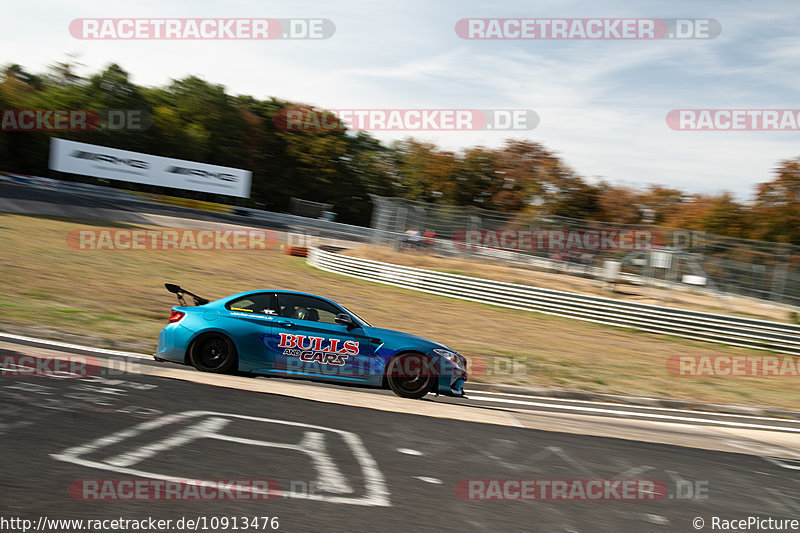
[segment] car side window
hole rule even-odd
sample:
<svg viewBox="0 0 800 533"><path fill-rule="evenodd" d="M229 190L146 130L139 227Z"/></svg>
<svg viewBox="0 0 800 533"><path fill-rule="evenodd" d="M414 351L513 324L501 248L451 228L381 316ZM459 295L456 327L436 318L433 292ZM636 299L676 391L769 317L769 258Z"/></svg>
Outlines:
<svg viewBox="0 0 800 533"><path fill-rule="evenodd" d="M257 293L251 294L244 297L228 302L225 307L232 311L247 312L263 314L276 314L276 308L273 293Z"/></svg>
<svg viewBox="0 0 800 533"><path fill-rule="evenodd" d="M280 310L279 314L283 317L324 323L335 324L335 319L336 315L342 313L342 310L326 301L311 296L296 294L279 294L278 298Z"/></svg>

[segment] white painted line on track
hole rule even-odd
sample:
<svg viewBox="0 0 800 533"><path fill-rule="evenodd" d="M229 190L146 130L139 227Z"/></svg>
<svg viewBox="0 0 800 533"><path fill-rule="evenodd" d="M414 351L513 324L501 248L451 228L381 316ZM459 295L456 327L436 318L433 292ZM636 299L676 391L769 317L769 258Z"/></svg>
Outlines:
<svg viewBox="0 0 800 533"><path fill-rule="evenodd" d="M404 454L416 456L420 456L423 455L421 451L405 448L398 448L397 451Z"/></svg>
<svg viewBox="0 0 800 533"><path fill-rule="evenodd" d="M764 457L767 461L783 468L794 470L800 470L800 465L791 464L776 458Z"/></svg>
<svg viewBox="0 0 800 533"><path fill-rule="evenodd" d="M507 393L483 391L477 391L480 395L508 396L518 398L530 399L534 398L540 401L551 401L561 403L577 403L604 406L615 408L636 409L662 411L690 413L698 415L705 415L721 417L744 418L751 420L761 420L776 421L775 417L766 417L762 416L711 412L713 411L689 410L675 408L643 406L643 405L624 404L587 400L567 399L512 393ZM790 419L780 419L781 421L800 425L800 420ZM475 399L471 392L468 399Z"/></svg>
<svg viewBox="0 0 800 533"><path fill-rule="evenodd" d="M139 359L154 360L153 356L131 352L113 350L86 346L50 340L29 337L0 332L0 339L4 338L22 341L68 349L73 349L92 352L107 355L112 355Z"/></svg>
<svg viewBox="0 0 800 533"><path fill-rule="evenodd" d="M589 407L553 404L549 403L486 397L470 396L470 399L483 401L549 408L590 413L613 414L628 417L653 418L666 421L682 423L698 423L740 428L765 430L796 433L800 433L800 428L796 428L745 423L730 421L721 421L699 418L634 412L617 409L604 409Z"/></svg>
<svg viewBox="0 0 800 533"><path fill-rule="evenodd" d="M411 476L414 478L427 483L436 484L443 484L442 480L435 478L423 476Z"/></svg>
<svg viewBox="0 0 800 533"><path fill-rule="evenodd" d="M581 412L589 414L610 414L622 416L656 419L678 423L699 423L712 425L794 433L800 433L800 428L715 420L691 417L637 412L633 409L644 409L684 413L694 415L709 415L719 417L738 417L753 420L776 420L772 418L732 414L630 405L625 405L623 410L619 404L571 399L545 398L538 402L534 401L492 397L492 395L530 398L530 396L510 393L487 392L479 392L490 396L474 396L470 394L469 399L490 402L494 402ZM68 349L86 351L106 355L148 360L154 360L152 355L92 347L0 332L0 339L8 339ZM564 403L581 403L607 406L612 408L600 408L575 405L563 405ZM787 423L800 424L798 420L780 420ZM546 401L558 402L562 405L551 403Z"/></svg>
<svg viewBox="0 0 800 533"><path fill-rule="evenodd" d="M121 465L133 465L167 448L169 441L162 440L154 444L144 454L123 456L114 462L89 459L85 456L111 446L125 442L161 428L169 428L170 424L196 420L211 419L215 428L220 420L230 419L287 426L318 432L329 432L340 436L349 449L361 471L361 479L364 486L364 494L356 497L305 493L264 491L254 487L242 487L238 490L259 494L285 495L296 498L337 503L372 506L391 506L390 495L385 479L376 462L356 433L334 428L293 421L257 417L232 413L208 411L184 411L141 423L82 445L71 447L57 454L49 454L53 459L88 467L145 478L179 482L185 484L201 485L204 480L180 477L163 473L146 471ZM234 439L260 445L278 444L274 447L299 449L300 445L294 446L214 434L213 428L209 434L199 428L187 436L190 440L202 437ZM326 453L318 448L312 454ZM179 434L179 439L186 439L187 434Z"/></svg>

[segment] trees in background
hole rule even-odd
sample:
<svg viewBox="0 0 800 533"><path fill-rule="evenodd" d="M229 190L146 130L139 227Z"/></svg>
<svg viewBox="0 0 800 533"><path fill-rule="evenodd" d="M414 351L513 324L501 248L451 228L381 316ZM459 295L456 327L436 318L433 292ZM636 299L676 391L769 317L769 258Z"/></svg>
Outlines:
<svg viewBox="0 0 800 533"><path fill-rule="evenodd" d="M800 244L800 158L782 161L776 169L776 177L771 181L758 184L754 204L750 210L751 222L750 236L757 239Z"/></svg>
<svg viewBox="0 0 800 533"><path fill-rule="evenodd" d="M284 211L293 197L333 204L341 222L368 224L371 210L370 193L452 205L472 206L512 213L562 216L628 224L648 223L706 231L722 235L800 244L800 158L779 163L773 179L759 185L752 203L737 202L730 194L700 195L656 185L641 189L581 178L542 143L525 140L509 140L499 148L477 146L454 152L411 138L385 145L365 131L350 131L333 116L335 127L295 131L280 127L282 113L299 107L316 114L309 106L280 100L228 95L224 87L190 75L162 87L141 87L131 82L128 73L116 63L87 78L78 77L74 63L56 63L46 74L33 74L15 63L0 70L0 109L118 109L143 110L147 117L146 128L139 131L98 130L78 132L0 132L0 170L47 176L50 135L106 146L250 170L253 174L251 199L243 200L183 191L160 191L137 184L129 187Z"/></svg>

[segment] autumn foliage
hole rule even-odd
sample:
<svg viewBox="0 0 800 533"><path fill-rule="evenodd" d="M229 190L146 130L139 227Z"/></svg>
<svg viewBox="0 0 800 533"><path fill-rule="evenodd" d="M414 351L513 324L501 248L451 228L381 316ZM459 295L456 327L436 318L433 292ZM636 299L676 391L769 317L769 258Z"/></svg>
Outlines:
<svg viewBox="0 0 800 533"><path fill-rule="evenodd" d="M161 87L141 87L130 81L128 73L115 64L88 78L78 77L70 63L59 63L44 75L31 74L19 65L10 65L0 72L0 109L143 109L149 117L148 127L142 131L28 132L0 132L0 170L93 182L93 178L56 175L47 168L49 137L53 135L89 143L251 170L253 174L252 197L247 201L183 191L155 191L216 201L237 202L269 210L286 211L291 197L333 204L340 221L368 225L372 206L369 195L393 196L448 205L469 206L527 215L551 215L627 224L654 224L708 232L726 236L800 244L800 158L778 163L774 176L753 176L754 182L769 179L757 185L753 198L742 202L728 193L702 196L656 184L642 189L613 184L613 176L606 180L588 180L580 176L540 142L513 139L496 148L477 146L454 152L411 138L386 145L365 132L353 132L342 126L318 131L289 131L278 126L287 109L312 108L295 102L230 95L224 87L190 76ZM129 185L134 189L151 190L146 186Z"/></svg>

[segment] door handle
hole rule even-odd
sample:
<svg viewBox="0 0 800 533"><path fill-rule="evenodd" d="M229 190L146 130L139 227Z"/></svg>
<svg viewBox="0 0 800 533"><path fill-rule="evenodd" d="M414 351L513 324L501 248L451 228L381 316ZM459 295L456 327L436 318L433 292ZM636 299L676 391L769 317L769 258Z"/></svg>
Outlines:
<svg viewBox="0 0 800 533"><path fill-rule="evenodd" d="M289 322L278 322L278 325L281 326L286 327L288 328L293 327L293 323Z"/></svg>

